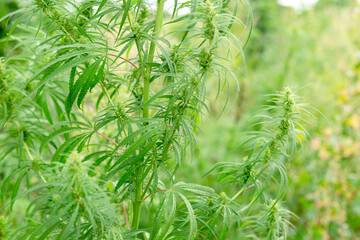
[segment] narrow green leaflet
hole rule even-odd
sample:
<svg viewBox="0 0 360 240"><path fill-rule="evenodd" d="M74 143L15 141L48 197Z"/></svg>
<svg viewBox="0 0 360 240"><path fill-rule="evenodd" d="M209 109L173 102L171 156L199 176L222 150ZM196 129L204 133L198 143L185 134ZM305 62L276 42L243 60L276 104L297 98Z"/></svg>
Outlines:
<svg viewBox="0 0 360 240"><path fill-rule="evenodd" d="M187 198L182 194L178 192L177 193L182 199L185 204L188 211L189 217L189 221L190 225L189 232L187 239L187 240L191 240L195 239L197 230L197 223L194 211L191 205L191 204Z"/></svg>

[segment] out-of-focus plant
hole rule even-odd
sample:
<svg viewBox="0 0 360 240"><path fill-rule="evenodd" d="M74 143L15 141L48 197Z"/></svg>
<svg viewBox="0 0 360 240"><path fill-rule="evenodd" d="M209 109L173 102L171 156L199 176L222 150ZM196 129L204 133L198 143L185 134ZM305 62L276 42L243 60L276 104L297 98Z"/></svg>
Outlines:
<svg viewBox="0 0 360 240"><path fill-rule="evenodd" d="M250 203L240 210L246 212L243 219L244 232L248 235L257 238L273 239L286 238L288 230L290 226L289 218L291 215L289 211L282 208L279 202L285 193L284 189L287 184L287 176L284 163L294 150L297 143L305 139L307 134L304 128L301 124L304 116L310 117L312 116L305 108L304 104L298 103L298 99L289 88L285 89L272 97L271 103L267 109L271 114L270 116L265 115L261 115L264 119L257 123L262 125L262 130L251 133L251 137L243 143L243 148L247 149L248 154L239 162L234 162L218 163L211 171L218 172L218 181L236 184L240 186L240 190L230 199L233 201L249 188L254 188L253 197ZM264 213L257 216L244 217L250 214L254 208L254 203L263 198L266 204ZM277 184L279 189L274 188Z"/></svg>
<svg viewBox="0 0 360 240"><path fill-rule="evenodd" d="M5 0L0 2L0 16L3 16L10 12L14 11L18 8L17 4L15 0ZM5 22L0 22L0 39L4 38L6 35L6 33L7 31ZM1 58L4 54L4 50L6 49L3 49L4 44L1 44L0 47L0 56ZM0 43L2 43L1 41Z"/></svg>
<svg viewBox="0 0 360 240"><path fill-rule="evenodd" d="M287 179L284 162L293 149L299 137L305 135L300 124L305 111L291 90L287 88L273 96L263 128L243 144L249 148L240 162L217 164L213 170L218 172L219 180L232 182L240 189L232 198L223 192L219 194L208 186L175 181L175 176L185 159L188 147L192 153L196 148L200 117L206 110L206 81L214 79L218 80L219 93L235 75L231 70L231 56L234 49L241 53L243 46L230 30L233 25L242 23L236 16L239 3L235 3L235 10L230 12L229 1L206 0L176 3L171 14L164 14L164 0L158 0L156 10L143 1L70 1L35 0L27 3L20 9L0 19L14 19L5 43L14 42L8 56L0 64L1 117L0 124L2 179L1 193L2 213L6 218L19 199L29 201L23 212L27 220L15 226L5 219L0 226L0 233L13 239L228 239L229 229L239 224L245 235L271 239L286 238L289 225L289 214L279 203L285 193ZM265 211L259 215L260 223L252 221L252 210L259 200L265 204ZM250 187L254 193L249 201L240 203L239 196ZM166 33L167 26L182 26ZM178 11L188 9L187 14L179 15ZM279 190L269 186L273 186L278 183Z"/></svg>
<svg viewBox="0 0 360 240"><path fill-rule="evenodd" d="M359 60L359 34L357 30L357 23L359 19L359 3L355 1L321 1L310 10L297 11L291 8L279 7L273 11L279 14L270 20L274 21L275 31L271 33L266 44L265 49L261 55L246 56L261 59L256 69L249 69L249 76L253 81L248 84L248 101L245 105L249 112L253 110L254 106L262 104L263 100L261 92L269 93L283 85L297 86L298 91L304 97L306 102L312 102L322 113L326 118L317 113L318 119L307 127L313 139L310 147L305 146L301 154L294 156L293 161L286 164L290 178L288 192L285 203L298 217L291 220L296 230L290 234L290 239L358 239L360 233L358 224L360 213L358 208L359 174L358 162L359 150L358 144L359 138L358 121L358 96L359 72L357 68ZM342 41L333 41L337 37ZM285 72L285 78L281 78Z"/></svg>

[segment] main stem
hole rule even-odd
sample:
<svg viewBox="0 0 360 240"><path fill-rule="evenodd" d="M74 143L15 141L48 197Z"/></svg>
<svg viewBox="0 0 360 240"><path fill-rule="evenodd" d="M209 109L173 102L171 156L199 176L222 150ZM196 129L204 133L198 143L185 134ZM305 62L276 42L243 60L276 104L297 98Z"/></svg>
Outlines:
<svg viewBox="0 0 360 240"><path fill-rule="evenodd" d="M151 72L151 64L148 64L153 62L155 51L156 46L154 42L155 41L151 42L150 48L148 56L144 79L143 100L144 104L149 98L149 92ZM158 0L157 3L157 11L155 21L154 32L153 36L156 37L159 35L161 29L163 17L163 12L164 4L165 0ZM149 115L149 110L148 106L144 106L143 111L143 117L148 119Z"/></svg>
<svg viewBox="0 0 360 240"><path fill-rule="evenodd" d="M139 225L141 208L143 192L142 179L142 169L140 165L136 173L135 188L135 199L133 207L133 217L132 226L134 229L138 229ZM158 0L157 5L157 11L155 20L155 24L153 32L154 32L153 36L156 38L159 34L161 29L163 17L163 12L164 4L165 0ZM151 69L151 65L147 64L144 77L143 101L143 103L147 102L149 98L150 86ZM156 46L154 42L151 43L148 56L147 63L152 63L154 58L155 50ZM143 111L143 118L149 118L149 110L148 106L144 106Z"/></svg>

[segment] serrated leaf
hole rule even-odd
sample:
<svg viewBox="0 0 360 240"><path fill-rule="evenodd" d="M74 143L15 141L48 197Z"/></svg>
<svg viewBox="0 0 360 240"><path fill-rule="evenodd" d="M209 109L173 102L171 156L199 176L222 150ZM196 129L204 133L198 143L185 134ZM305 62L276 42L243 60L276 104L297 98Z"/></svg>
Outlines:
<svg viewBox="0 0 360 240"><path fill-rule="evenodd" d="M69 139L62 144L56 151L53 155L51 160L52 162L56 162L59 161L61 156L68 147L75 144L75 145L81 141L86 135L88 133L82 133L84 134L77 135Z"/></svg>
<svg viewBox="0 0 360 240"><path fill-rule="evenodd" d="M105 5L107 1L108 0L102 0L100 4L96 13L94 14L97 15L100 11Z"/></svg>
<svg viewBox="0 0 360 240"><path fill-rule="evenodd" d="M68 223L65 227L64 229L58 237L57 240L67 239L67 237L70 233L71 229L73 226L77 217L78 217L79 205L77 205L74 212L73 213Z"/></svg>
<svg viewBox="0 0 360 240"><path fill-rule="evenodd" d="M90 68L92 69L90 73L86 76L85 83L83 84L78 96L77 100L77 104L79 108L86 94L89 90L93 84L94 80L96 79L95 75L98 67L99 66L102 59L98 59Z"/></svg>
<svg viewBox="0 0 360 240"><path fill-rule="evenodd" d="M125 6L124 7L124 12L121 14L123 15L119 26L118 34L116 39L118 42L119 37L121 33L122 28L128 15L129 11L130 10L132 1L130 0L125 0L123 1Z"/></svg>
<svg viewBox="0 0 360 240"><path fill-rule="evenodd" d="M171 228L172 225L175 217L176 211L176 201L174 193L170 191L168 194L165 205L166 205L165 214L166 214L165 217L166 221L163 225L161 229L161 232L158 238L156 239L161 239L166 240L167 238L167 236L166 236Z"/></svg>
<svg viewBox="0 0 360 240"><path fill-rule="evenodd" d="M64 127L57 130L46 137L42 142L40 148L40 152L47 143L52 139L62 134L68 133L74 131L84 130L84 128L80 127Z"/></svg>
<svg viewBox="0 0 360 240"><path fill-rule="evenodd" d="M195 239L197 230L197 223L194 211L188 199L182 194L177 192L177 193L182 199L185 204L188 211L189 220L190 226L189 233L187 239L187 240L191 240Z"/></svg>
<svg viewBox="0 0 360 240"><path fill-rule="evenodd" d="M77 67L75 66L76 67L72 67L69 80L69 89L71 89L73 87L75 78L76 70Z"/></svg>
<svg viewBox="0 0 360 240"><path fill-rule="evenodd" d="M52 118L48 105L49 102L47 100L47 96L44 91L43 95L42 93L39 100L40 104L40 105L43 110L44 114L46 118L50 124L51 125L53 125L54 122L53 122Z"/></svg>
<svg viewBox="0 0 360 240"><path fill-rule="evenodd" d="M104 59L103 63L100 68L96 76L92 82L90 87L90 91L92 90L101 79L103 77L105 65L106 63L106 59Z"/></svg>
<svg viewBox="0 0 360 240"><path fill-rule="evenodd" d="M35 93L36 92L50 80L60 73L65 71L70 68L77 66L91 59L95 59L98 55L91 55L94 53L94 49L90 50L83 50L74 52L67 54L65 54L57 58L53 61L47 64L43 67L30 78L27 82L27 84L29 83L42 74L42 73L47 72L47 75L43 77L41 81L40 82L29 95L31 95ZM47 70L52 66L58 63L62 62L66 59L70 59L72 58L73 58L73 59L56 68L49 72ZM84 54L91 54L87 56L83 56L82 55ZM82 56L83 57L80 57L74 58L76 56Z"/></svg>
<svg viewBox="0 0 360 240"><path fill-rule="evenodd" d="M215 190L209 187L191 183L177 182L179 183L177 183L173 185L173 189L178 189L191 192L198 194L202 196L212 197L216 196Z"/></svg>
<svg viewBox="0 0 360 240"><path fill-rule="evenodd" d="M29 171L24 171L24 172L20 174L18 178L13 187L11 198L11 207L10 207L12 211L12 209L13 205L17 196L21 182L24 177L27 173Z"/></svg>
<svg viewBox="0 0 360 240"><path fill-rule="evenodd" d="M5 191L8 187L10 184L11 179L18 173L24 170L26 168L19 168L11 172L3 182L1 188L1 198L2 202L4 202L5 192Z"/></svg>
<svg viewBox="0 0 360 240"><path fill-rule="evenodd" d="M164 207L166 199L164 196L159 204L154 218L154 222L151 234L149 240L154 240L158 233L160 229L160 224L163 222L164 216L163 217ZM157 237L156 239L158 239Z"/></svg>
<svg viewBox="0 0 360 240"><path fill-rule="evenodd" d="M80 75L76 82L69 91L69 93L66 99L65 104L65 109L68 116L70 115L71 109L82 87L84 87L85 82L95 74L97 66L99 65L99 60L98 60L95 62Z"/></svg>

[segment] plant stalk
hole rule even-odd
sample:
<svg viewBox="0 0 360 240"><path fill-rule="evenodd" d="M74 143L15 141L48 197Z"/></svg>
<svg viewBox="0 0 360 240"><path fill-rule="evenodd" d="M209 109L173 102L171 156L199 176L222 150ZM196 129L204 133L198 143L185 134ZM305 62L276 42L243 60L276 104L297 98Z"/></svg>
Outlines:
<svg viewBox="0 0 360 240"><path fill-rule="evenodd" d="M143 168L139 167L136 174L135 187L135 199L133 207L133 217L132 226L134 229L138 229L139 225L141 208L143 192L142 179L142 169ZM161 29L163 17L163 12L164 4L165 0L158 0L157 5L157 10L155 24L153 32L154 32L154 37L157 37L159 34ZM147 64L144 79L143 100L144 104L149 99L150 85L151 65ZM150 46L147 63L153 62L155 51L156 44L153 41ZM149 118L149 110L148 106L144 106L143 111L143 118Z"/></svg>
<svg viewBox="0 0 360 240"><path fill-rule="evenodd" d="M149 98L150 83L151 71L151 65L148 63L152 63L154 58L155 50L156 46L154 42L151 42L150 48L147 61L147 65L146 67L144 80L143 99L144 104ZM162 24L163 16L163 12L164 4L165 0L158 0L157 3L157 11L155 21L154 31L153 29L154 35L152 36L156 37L159 36ZM143 111L143 117L148 119L149 115L149 110L148 106L144 106Z"/></svg>
<svg viewBox="0 0 360 240"><path fill-rule="evenodd" d="M137 175L135 185L135 199L133 207L133 217L132 226L134 229L138 229L140 220L140 216L142 200L141 198L142 196L142 183L140 180L140 175L139 177L140 170L140 168L138 172L137 170Z"/></svg>

